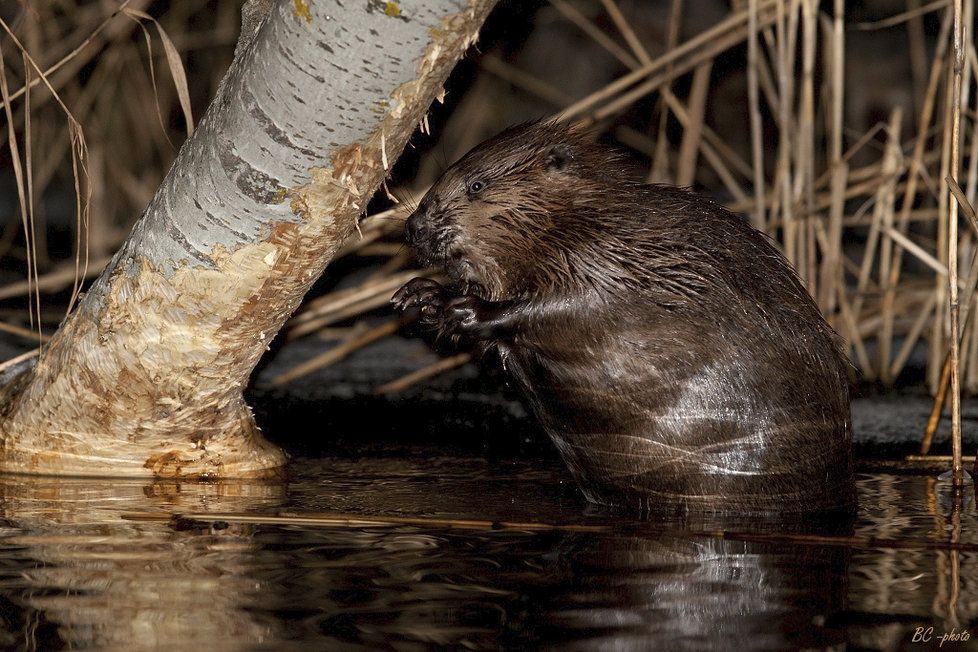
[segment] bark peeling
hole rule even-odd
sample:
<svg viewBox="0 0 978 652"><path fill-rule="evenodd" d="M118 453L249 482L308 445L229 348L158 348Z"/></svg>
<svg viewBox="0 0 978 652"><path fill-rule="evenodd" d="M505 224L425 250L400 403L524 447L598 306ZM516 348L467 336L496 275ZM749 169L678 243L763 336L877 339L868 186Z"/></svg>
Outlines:
<svg viewBox="0 0 978 652"><path fill-rule="evenodd" d="M0 426L0 470L33 473L191 477L256 477L274 474L286 457L261 437L240 392L268 343L355 228L358 216L387 173L388 158L400 152L453 66L473 41L494 0L420 2L413 17L401 6L396 17L369 8L279 0L238 55L215 100L121 251L52 341L31 376L9 397ZM306 101L294 102L283 92L291 83ZM388 40L398 44L396 55L372 46ZM361 101L357 105L343 99L347 90ZM318 44L332 40L331 53Z"/></svg>

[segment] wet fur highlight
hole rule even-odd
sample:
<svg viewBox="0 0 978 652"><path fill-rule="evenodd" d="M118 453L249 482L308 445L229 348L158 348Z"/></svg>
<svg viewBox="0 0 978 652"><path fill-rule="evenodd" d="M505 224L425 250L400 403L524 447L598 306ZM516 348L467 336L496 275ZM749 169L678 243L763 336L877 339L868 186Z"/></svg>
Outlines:
<svg viewBox="0 0 978 652"><path fill-rule="evenodd" d="M483 347L499 349L508 370L591 501L614 504L670 504L717 511L812 511L847 505L852 499L847 363L835 335L787 262L768 238L713 201L684 189L640 183L617 152L593 142L586 133L549 122L516 126L479 145L444 173L407 222L407 237L425 263L443 266L455 284L444 289L428 282L405 286L395 298L400 307L421 306L442 334L467 337Z"/></svg>

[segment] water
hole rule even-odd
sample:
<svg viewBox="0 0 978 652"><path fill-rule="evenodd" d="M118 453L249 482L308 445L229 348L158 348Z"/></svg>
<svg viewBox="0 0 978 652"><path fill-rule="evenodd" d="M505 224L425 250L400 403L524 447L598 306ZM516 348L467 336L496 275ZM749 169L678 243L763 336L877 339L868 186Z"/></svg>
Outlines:
<svg viewBox="0 0 978 652"><path fill-rule="evenodd" d="M530 464L420 455L414 458L299 460L289 484L190 483L0 478L0 647L10 649L311 649L535 648L640 650L653 649L936 649L944 632L975 631L978 614L978 522L972 502L954 517L942 485L927 476L876 474L859 476L860 509L854 523L833 531L809 519L800 523L662 518L646 522L593 509L581 502L563 469L553 462ZM326 513L340 516L427 519L429 524L243 524L222 513L261 515ZM533 529L473 523L452 527L434 519L471 519L569 526L565 529ZM788 536L801 533L889 540L845 546L840 538L801 543ZM174 514L210 514L213 521L169 518ZM946 642L941 649L973 649L970 642ZM912 641L925 635L933 627L929 644ZM956 551L941 547L948 541L961 542ZM720 529L741 534L710 535Z"/></svg>

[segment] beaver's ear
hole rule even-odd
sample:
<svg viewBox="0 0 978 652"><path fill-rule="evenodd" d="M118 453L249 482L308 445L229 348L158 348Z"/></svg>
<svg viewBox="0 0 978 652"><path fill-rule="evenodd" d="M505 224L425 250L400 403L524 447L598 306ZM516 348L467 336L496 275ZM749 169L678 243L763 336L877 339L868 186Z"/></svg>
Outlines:
<svg viewBox="0 0 978 652"><path fill-rule="evenodd" d="M545 161L547 169L553 171L560 171L564 170L573 158L573 154L569 147L565 145L557 145L549 150Z"/></svg>

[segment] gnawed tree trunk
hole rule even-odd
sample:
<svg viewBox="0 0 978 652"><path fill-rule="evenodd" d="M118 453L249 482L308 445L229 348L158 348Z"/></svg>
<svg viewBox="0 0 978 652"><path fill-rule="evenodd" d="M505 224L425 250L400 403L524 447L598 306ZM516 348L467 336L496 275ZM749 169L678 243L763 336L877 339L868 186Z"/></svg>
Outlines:
<svg viewBox="0 0 978 652"><path fill-rule="evenodd" d="M241 390L265 348L355 226L359 216L459 58L473 41L494 0L421 0L400 3L379 1L251 0L249 8L272 5L252 38L246 29L236 57L216 97L128 239L32 369L25 370L6 387L0 426L0 469L13 472L92 475L252 477L267 474L284 463L284 454L260 437Z"/></svg>

